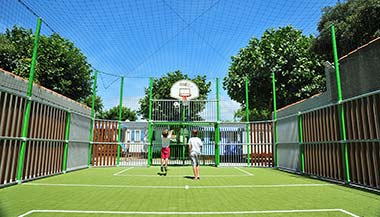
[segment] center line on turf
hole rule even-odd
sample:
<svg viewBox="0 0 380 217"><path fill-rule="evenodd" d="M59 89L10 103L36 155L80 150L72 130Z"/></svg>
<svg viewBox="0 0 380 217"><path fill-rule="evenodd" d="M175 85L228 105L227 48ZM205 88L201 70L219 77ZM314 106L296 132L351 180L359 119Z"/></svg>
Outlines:
<svg viewBox="0 0 380 217"><path fill-rule="evenodd" d="M70 187L90 187L111 188L138 188L145 189L143 188L158 189L183 189L183 186L147 186L125 185L108 185L86 184L60 184L40 183L24 183L21 185L34 186L49 186ZM276 184L273 185L243 185L221 186L193 186L190 188L197 189L205 189L209 188L210 189L231 188L276 188L297 187L319 187L330 186L334 184Z"/></svg>
<svg viewBox="0 0 380 217"><path fill-rule="evenodd" d="M233 167L236 169L250 176L253 176L253 174L246 171L237 167Z"/></svg>
<svg viewBox="0 0 380 217"><path fill-rule="evenodd" d="M114 174L112 174L116 176L124 172L134 168L135 167L131 167L126 169L125 169Z"/></svg>
<svg viewBox="0 0 380 217"><path fill-rule="evenodd" d="M164 212L130 211L106 211L98 210L100 211L84 210L32 210L18 216L20 217L24 217L31 214L36 213L73 213L96 214L116 214L121 215L123 214L128 215L132 214L136 215L225 215L248 214L262 214L285 213L301 213L324 212L341 212L350 216L355 217L359 217L358 215L354 214L343 209L307 209L303 210L264 210L254 211L256 210L248 211L227 211L193 212L189 211L179 212Z"/></svg>
<svg viewBox="0 0 380 217"><path fill-rule="evenodd" d="M120 174L116 176L136 177L156 177L161 178L160 176L154 175L135 174L129 175L131 174ZM215 177L219 178L224 177L245 177L248 175L202 175L202 177L210 177L214 178ZM188 176L188 174L184 174L182 175L171 175L164 177L167 178L175 178Z"/></svg>

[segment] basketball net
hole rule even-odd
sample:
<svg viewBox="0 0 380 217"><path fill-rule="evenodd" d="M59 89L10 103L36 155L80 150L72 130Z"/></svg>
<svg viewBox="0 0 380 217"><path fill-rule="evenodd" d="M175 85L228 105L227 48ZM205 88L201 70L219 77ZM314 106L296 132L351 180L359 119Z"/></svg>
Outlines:
<svg viewBox="0 0 380 217"><path fill-rule="evenodd" d="M187 99L188 96L190 96L190 94L188 95L181 95L182 100L182 104L185 106L189 105L189 101Z"/></svg>

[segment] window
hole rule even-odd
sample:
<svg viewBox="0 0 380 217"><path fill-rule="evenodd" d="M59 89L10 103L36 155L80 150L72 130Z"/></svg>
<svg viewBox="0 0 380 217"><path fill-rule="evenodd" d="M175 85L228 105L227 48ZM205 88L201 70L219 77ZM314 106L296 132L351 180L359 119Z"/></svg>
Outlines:
<svg viewBox="0 0 380 217"><path fill-rule="evenodd" d="M141 141L141 131L139 130L135 130L134 142L135 141Z"/></svg>

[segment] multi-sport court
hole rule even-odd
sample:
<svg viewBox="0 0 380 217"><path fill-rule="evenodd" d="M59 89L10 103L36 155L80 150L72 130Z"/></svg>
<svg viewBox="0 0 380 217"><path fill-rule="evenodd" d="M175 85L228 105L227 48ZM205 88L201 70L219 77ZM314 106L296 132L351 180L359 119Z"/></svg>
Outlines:
<svg viewBox="0 0 380 217"><path fill-rule="evenodd" d="M297 216L376 216L380 213L380 200L378 195L360 190L268 168L230 167L201 167L201 180L195 181L191 179L192 175L191 167L169 167L168 176L158 176L159 167L123 167L91 168L24 183L13 187L4 188L0 190L1 212L2 216L26 216L31 217L54 216L77 216L81 217L104 216L276 216L280 217Z"/></svg>
<svg viewBox="0 0 380 217"><path fill-rule="evenodd" d="M95 28L89 34L99 40L86 52L96 56L105 50L118 52L116 56L129 57L117 63L103 55L101 67L120 65L123 72L130 67L135 69L124 74L110 73L111 68L98 71L96 63L92 69L92 108L85 107L63 96L27 81L0 68L0 216L80 216L273 216L277 217L300 216L380 216L380 90L376 78L380 38L376 39L339 59L337 49L346 45L336 39L334 25L330 25L322 32L331 35L334 64L324 64L326 75L326 91L278 110L276 106L276 97L281 96L276 78L278 72L272 71L264 79L272 88L269 92L259 92L271 98L271 120L251 121L249 103L245 106L244 120L224 121L225 106L232 101L222 102L220 74L208 73L208 71L225 72L220 63L214 63L215 58L229 59L242 45L226 51L227 56L211 43L219 38L212 38L233 30L225 43L247 41L252 35L251 29L258 30L256 20L269 28L286 20L290 23L301 23L304 28L313 23L307 17L324 7L320 1L303 1L290 0L282 5L275 1L190 1L183 5L181 1L137 1L132 4L128 1L86 1L61 1L62 5L45 3L38 1L5 1L6 8L4 29L16 24L32 29L36 23L34 50L31 60L30 78L34 77L34 66L44 46L39 46L38 39L42 25L41 35L48 35L47 31L86 41L93 38L81 34L90 26ZM201 74L205 71L212 94L200 98L191 80L178 80L166 95L158 95L153 90L161 74L178 68L166 70L166 64L180 68L189 64L195 66L208 65L207 70L191 69ZM134 91L133 85L144 86L150 116L143 123L121 120L122 106L130 102L123 101L123 94ZM95 102L98 92L112 92L119 101L119 120L95 119ZM192 129L198 129L204 145L201 155L201 180L193 180L187 143ZM175 130L176 137L172 138L168 172L164 177L160 172L161 132L165 129ZM153 20L142 23L140 15L128 17L138 30L124 28L123 20L113 13L116 8L123 12L141 11L143 15L159 15ZM197 58L184 64L176 58L162 61L160 53L171 53L167 48L180 47L185 53ZM251 102L256 87L250 86L248 77L242 77L237 85L245 91L244 102ZM175 30L171 40L162 36L167 29ZM255 18L249 10L260 13L264 8L272 10ZM141 32L162 42L157 44L155 40L144 41ZM204 46L215 53L203 56L204 51L196 50ZM112 33L131 36L130 40L122 40ZM296 10L281 15L285 5ZM218 14L233 21L226 26ZM134 40L140 49L133 50L128 47ZM143 48L156 46L157 50L151 53ZM155 24L164 17L165 26ZM192 16L188 21L182 17L182 13ZM157 68L165 68L157 74L151 75ZM82 18L90 22L82 27ZM220 28L221 32L213 32L214 27ZM249 29L249 34L244 35L244 29ZM77 22L74 26L68 16ZM194 7L201 10L193 14ZM229 10L236 8L238 13ZM220 10L226 13L213 13Z"/></svg>

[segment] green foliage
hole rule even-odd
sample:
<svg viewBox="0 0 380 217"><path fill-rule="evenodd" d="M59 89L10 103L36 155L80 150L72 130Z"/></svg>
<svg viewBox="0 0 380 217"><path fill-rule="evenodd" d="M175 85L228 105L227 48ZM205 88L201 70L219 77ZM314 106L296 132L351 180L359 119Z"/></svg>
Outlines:
<svg viewBox="0 0 380 217"><path fill-rule="evenodd" d="M94 107L94 108L96 115L96 116L102 112L103 110L103 102L100 96L96 96ZM92 95L89 96L81 102L84 104L91 108L92 108Z"/></svg>
<svg viewBox="0 0 380 217"><path fill-rule="evenodd" d="M190 80L194 82L198 86L199 90L199 95L198 100L206 100L208 94L211 90L211 82L206 82L206 76L199 76L199 75L192 79L189 78L188 75L182 73L182 72L178 70L176 71L167 73L166 75L158 79L154 79L153 84L153 99L174 99L170 97L170 91L171 87L176 81L184 79ZM139 113L144 117L142 118L148 119L149 115L149 87L144 89L145 97L139 101L140 105ZM170 113L166 113L165 114L166 110L161 111L163 116L168 116L167 120L171 120L177 115ZM191 117L196 117L199 111L204 106L200 106L193 110L192 111Z"/></svg>
<svg viewBox="0 0 380 217"><path fill-rule="evenodd" d="M34 81L47 88L57 92L77 101L83 100L91 94L91 87L92 83L91 74L91 67L86 58L79 49L75 47L73 43L55 33L50 36L45 36L41 35L38 50L37 64L36 65ZM20 27L14 27L10 31L8 28L4 34L0 34L0 68L7 70L25 78L29 78L29 72L33 46L34 37L31 30L27 30Z"/></svg>
<svg viewBox="0 0 380 217"><path fill-rule="evenodd" d="M97 114L97 118L101 119L112 120L119 120L119 106L115 106L110 109L106 111L102 112L102 111ZM136 112L131 110L130 108L122 106L122 115L121 120L124 121L126 120L133 121L137 120L137 116Z"/></svg>
<svg viewBox="0 0 380 217"><path fill-rule="evenodd" d="M249 96L250 120L270 119L273 108L271 73L275 72L276 76L277 106L279 108L311 96L323 90L325 85L324 71L322 66L320 57L311 51L312 43L314 38L303 35L301 31L297 30L290 26L286 26L277 30L272 29L266 30L260 40L256 38L251 39L247 47L241 49L237 56L232 56L232 62L227 75L223 81L223 85L232 99L242 104L242 110L234 115L240 117L245 121L245 114L244 114L246 101L245 86L245 78L249 78Z"/></svg>
<svg viewBox="0 0 380 217"><path fill-rule="evenodd" d="M325 56L328 60L332 61L333 59L331 36L330 28L331 24L334 24L336 33L336 38L338 45L338 54L342 56L362 45L380 36L380 0L348 0L343 3L339 3L333 7L328 7L324 8L322 16L318 25L318 29L320 33L319 37L317 38L313 49L318 53Z"/></svg>

